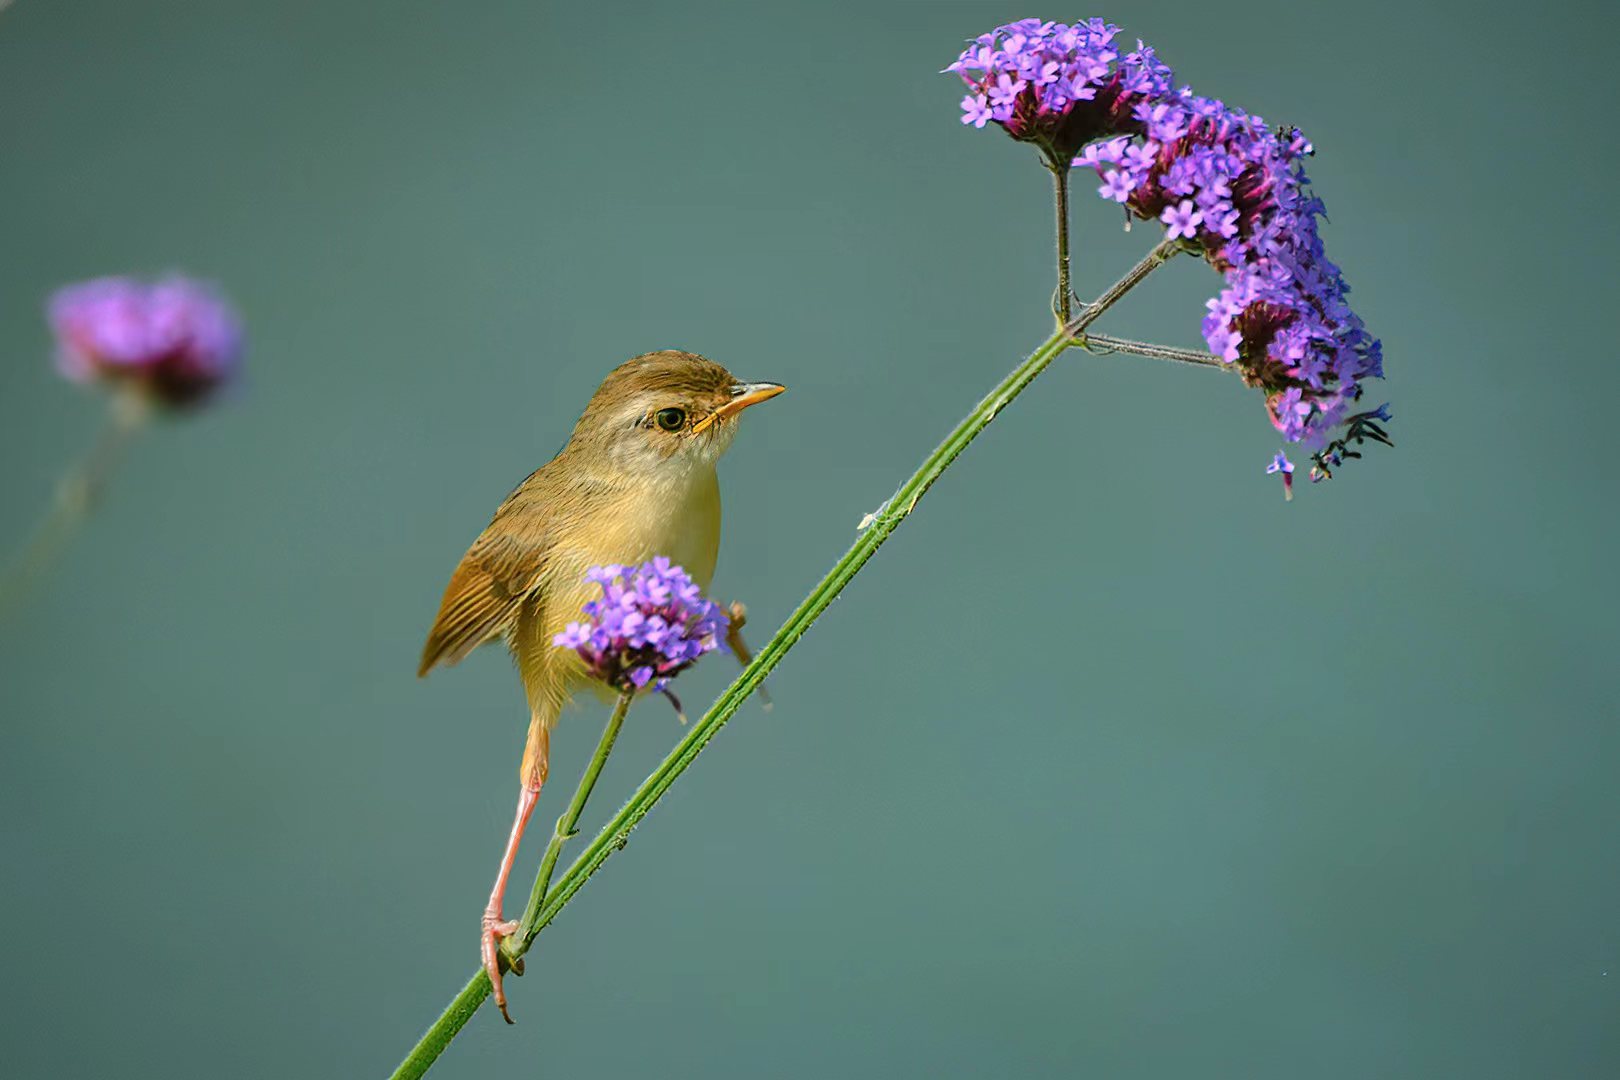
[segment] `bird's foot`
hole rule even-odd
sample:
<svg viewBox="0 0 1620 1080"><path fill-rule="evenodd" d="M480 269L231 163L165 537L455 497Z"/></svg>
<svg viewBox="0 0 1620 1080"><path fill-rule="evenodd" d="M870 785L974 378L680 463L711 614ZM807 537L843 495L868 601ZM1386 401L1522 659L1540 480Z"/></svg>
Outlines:
<svg viewBox="0 0 1620 1080"><path fill-rule="evenodd" d="M495 1002L507 1024L514 1023L508 1012L502 981L502 964L504 959L501 949L502 940L516 932L519 926L518 920L502 920L499 910L486 910L481 920L480 951L482 963L490 981ZM514 973L522 975L522 963L520 959L511 966Z"/></svg>

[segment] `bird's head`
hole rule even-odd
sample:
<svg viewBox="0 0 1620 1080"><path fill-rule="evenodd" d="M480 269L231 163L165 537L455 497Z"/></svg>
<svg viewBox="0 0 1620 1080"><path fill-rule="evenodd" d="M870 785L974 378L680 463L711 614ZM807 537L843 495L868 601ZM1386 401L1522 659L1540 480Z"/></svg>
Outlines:
<svg viewBox="0 0 1620 1080"><path fill-rule="evenodd" d="M569 448L604 456L617 468L638 473L686 471L699 466L712 467L729 446L735 434L739 415L748 407L781 393L786 388L774 383L740 381L720 365L696 354L666 349L637 356L612 371L597 390L575 428Z"/></svg>

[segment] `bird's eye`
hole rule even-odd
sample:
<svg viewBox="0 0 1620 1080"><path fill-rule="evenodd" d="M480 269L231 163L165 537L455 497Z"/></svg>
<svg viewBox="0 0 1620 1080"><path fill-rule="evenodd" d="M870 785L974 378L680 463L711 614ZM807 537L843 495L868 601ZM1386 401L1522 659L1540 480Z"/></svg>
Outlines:
<svg viewBox="0 0 1620 1080"><path fill-rule="evenodd" d="M660 409L655 415L655 421L660 428L667 432L676 432L684 426L686 421L686 413L683 409L671 407Z"/></svg>

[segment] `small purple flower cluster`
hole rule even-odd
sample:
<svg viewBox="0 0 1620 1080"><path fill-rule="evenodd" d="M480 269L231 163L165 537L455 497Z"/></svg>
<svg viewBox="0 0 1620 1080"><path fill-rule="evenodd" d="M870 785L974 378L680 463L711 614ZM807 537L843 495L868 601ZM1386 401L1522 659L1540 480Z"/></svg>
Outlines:
<svg viewBox="0 0 1620 1080"><path fill-rule="evenodd" d="M1141 103L1161 98L1171 90L1171 70L1157 60L1152 49L1139 42L1137 49L1122 56L1114 42L1119 28L1096 18L1072 25L1024 18L976 38L947 70L959 74L970 91L962 100L962 122L980 128L993 121L1015 139L1038 144L1055 167L1065 168L1079 148L1128 124Z"/></svg>
<svg viewBox="0 0 1620 1080"><path fill-rule="evenodd" d="M185 278L173 277L149 284L125 277L107 277L70 285L58 290L48 302L48 318L57 342L57 364L63 375L79 383L100 380L134 385L162 404L179 407L198 403L237 372L242 353L243 337L239 319L226 300L210 287Z"/></svg>
<svg viewBox="0 0 1620 1080"><path fill-rule="evenodd" d="M964 123L996 122L1016 138L1039 143L1049 158L1073 145L1072 165L1096 169L1102 198L1124 205L1130 215L1162 222L1169 237L1200 253L1225 277L1226 288L1208 304L1202 329L1210 348L1265 394L1268 415L1280 434L1313 450L1313 478L1322 478L1347 455L1328 435L1343 424L1355 435L1389 442L1372 421L1388 417L1351 411L1367 379L1383 377L1381 347L1348 304L1349 287L1325 252L1316 227L1324 205L1310 190L1302 161L1313 149L1297 128L1270 130L1260 118L1173 85L1173 74L1144 43L1121 60L1111 43L1119 28L1095 19L1073 27L1030 20L1009 24L975 40L952 67L974 91L963 101Z"/></svg>
<svg viewBox="0 0 1620 1080"><path fill-rule="evenodd" d="M585 622L572 622L552 640L555 646L574 649L589 667L592 676L626 692L648 687L663 691L669 680L721 643L730 622L720 607L704 597L700 588L682 568L661 556L635 567L612 564L590 569L586 578L602 587L603 597L584 604Z"/></svg>

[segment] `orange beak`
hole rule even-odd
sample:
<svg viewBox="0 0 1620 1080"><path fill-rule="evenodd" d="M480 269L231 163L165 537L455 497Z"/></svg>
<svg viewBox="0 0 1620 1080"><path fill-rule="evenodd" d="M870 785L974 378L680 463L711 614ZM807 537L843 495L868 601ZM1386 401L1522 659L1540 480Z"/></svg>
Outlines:
<svg viewBox="0 0 1620 1080"><path fill-rule="evenodd" d="M736 383L731 390L732 398L698 423L693 428L693 434L699 433L715 423L726 420L753 405L769 399L785 391L786 387L770 382Z"/></svg>

